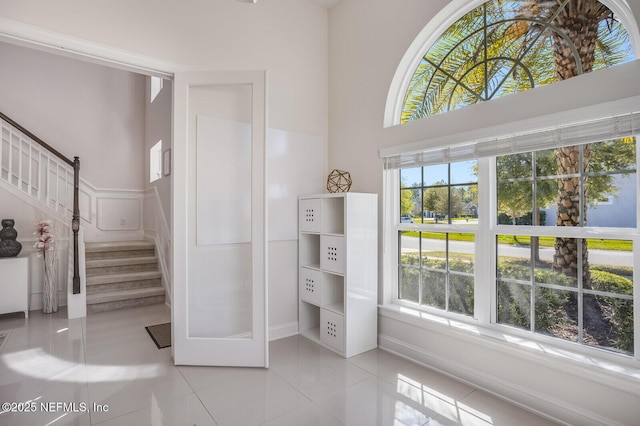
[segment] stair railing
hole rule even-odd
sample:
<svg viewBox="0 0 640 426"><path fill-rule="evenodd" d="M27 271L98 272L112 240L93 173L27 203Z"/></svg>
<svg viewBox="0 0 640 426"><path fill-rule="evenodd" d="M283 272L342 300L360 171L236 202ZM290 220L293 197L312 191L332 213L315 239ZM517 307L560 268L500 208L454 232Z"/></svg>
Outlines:
<svg viewBox="0 0 640 426"><path fill-rule="evenodd" d="M66 157L9 117L0 112L0 121L2 129L2 136L0 148L0 179L4 180L35 199L67 217L68 211L72 209L72 219L71 228L73 232L73 294L80 294L79 251L78 234L80 226L79 197L79 180L80 160L77 156L72 160ZM73 188L73 202L71 208L69 201L69 191L71 184ZM73 177L72 183L69 175Z"/></svg>

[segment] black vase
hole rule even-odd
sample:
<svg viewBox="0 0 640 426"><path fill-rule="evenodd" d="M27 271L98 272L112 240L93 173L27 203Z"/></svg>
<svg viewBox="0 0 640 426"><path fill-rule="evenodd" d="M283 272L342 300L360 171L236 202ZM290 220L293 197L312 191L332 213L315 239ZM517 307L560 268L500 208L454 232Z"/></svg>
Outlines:
<svg viewBox="0 0 640 426"><path fill-rule="evenodd" d="M2 219L1 223L2 227L0 231L0 257L15 257L20 253L22 246L18 241L16 241L17 236L17 232L14 228L15 223L13 219Z"/></svg>

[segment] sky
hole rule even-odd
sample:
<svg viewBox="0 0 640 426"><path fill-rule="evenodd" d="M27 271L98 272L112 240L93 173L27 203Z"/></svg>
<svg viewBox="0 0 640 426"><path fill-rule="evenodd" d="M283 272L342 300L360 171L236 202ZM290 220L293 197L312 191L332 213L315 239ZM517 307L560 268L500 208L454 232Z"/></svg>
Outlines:
<svg viewBox="0 0 640 426"><path fill-rule="evenodd" d="M477 181L477 177L474 171L474 167L478 162L475 160L461 162L451 163L451 182L449 182L448 171L448 164L441 164L424 167L424 186L429 186L440 183L459 184L473 183ZM417 168L403 169L400 171L401 175L401 182L407 187L414 187L421 186L421 167L415 167Z"/></svg>

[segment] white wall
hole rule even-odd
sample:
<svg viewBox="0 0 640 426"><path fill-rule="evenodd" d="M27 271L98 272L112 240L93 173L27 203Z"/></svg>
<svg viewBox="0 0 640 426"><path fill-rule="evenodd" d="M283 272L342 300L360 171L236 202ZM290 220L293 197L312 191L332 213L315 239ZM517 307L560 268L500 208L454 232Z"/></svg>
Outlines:
<svg viewBox="0 0 640 426"><path fill-rule="evenodd" d="M151 77L146 77L144 105L145 103L145 117L144 124L145 128L144 163L144 178L145 188L155 187L158 193L160 204L165 217L170 224L171 220L171 184L170 176L163 176L159 179L153 182L149 182L149 151L158 141L162 141L162 152L171 148L172 130L171 124L172 110L172 82L169 80L164 80L162 89L152 101L151 98Z"/></svg>
<svg viewBox="0 0 640 426"><path fill-rule="evenodd" d="M449 1L403 0L401 8L396 2L380 0L347 0L330 9L329 36L330 91L329 162L330 167L349 171L353 180L352 191L371 192L380 192L382 163L378 158L378 149L383 145L392 143L393 139L384 137L382 125L387 92L397 66L410 44L429 19Z"/></svg>
<svg viewBox="0 0 640 426"><path fill-rule="evenodd" d="M24 2L20 0L3 0L0 16L44 29L182 65L193 70L269 69L269 125L276 128L325 135L327 122L327 11L309 1L291 0L267 1L253 5L230 1L214 1L182 3L171 0L140 0L133 3L123 0L80 4L74 0L60 0L53 3L47 0Z"/></svg>
<svg viewBox="0 0 640 426"><path fill-rule="evenodd" d="M97 188L144 189L142 174L144 124L144 78L138 75L0 42L0 110L70 159L79 155L81 163L81 176Z"/></svg>
<svg viewBox="0 0 640 426"><path fill-rule="evenodd" d="M352 191L377 192L382 197L382 163L378 155L379 149L440 137L632 96L640 94L637 76L640 72L640 61L574 79L396 127L382 128L387 94L396 68L414 38L449 1L403 0L401 8L397 2L378 0L346 0L329 10L330 89L329 167L350 171L353 181ZM470 331L456 331L446 324L397 314L381 308L379 322L379 345L543 413L573 424L634 424L640 414L640 379L587 364L581 368L561 357L525 349L517 349L511 344L476 335ZM640 2L633 0L632 5L637 9Z"/></svg>
<svg viewBox="0 0 640 426"><path fill-rule="evenodd" d="M145 238L156 240L156 253L163 276L162 282L167 294L166 303L170 304L172 292L171 283L171 258L170 254L171 244L171 174L164 176L164 169L160 179L150 182L150 149L161 140L161 150L163 154L163 169L164 167L164 153L169 150L169 168L171 173L172 121L172 92L173 86L170 80L162 80L162 89L157 93L153 93L152 82L155 78L147 76L144 102L145 106L145 134L144 163L142 167L144 171L145 195L143 210L143 225Z"/></svg>

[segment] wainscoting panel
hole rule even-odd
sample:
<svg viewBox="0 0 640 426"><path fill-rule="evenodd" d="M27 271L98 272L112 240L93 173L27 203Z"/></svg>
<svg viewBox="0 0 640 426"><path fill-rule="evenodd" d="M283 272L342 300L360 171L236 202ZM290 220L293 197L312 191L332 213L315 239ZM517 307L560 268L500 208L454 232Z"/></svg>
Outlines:
<svg viewBox="0 0 640 426"><path fill-rule="evenodd" d="M131 198L122 198L113 196L107 198L97 197L97 228L102 231L137 231L141 229L141 224L142 206L141 197Z"/></svg>

